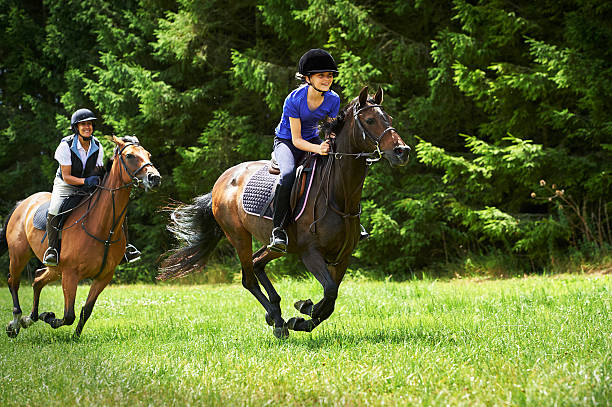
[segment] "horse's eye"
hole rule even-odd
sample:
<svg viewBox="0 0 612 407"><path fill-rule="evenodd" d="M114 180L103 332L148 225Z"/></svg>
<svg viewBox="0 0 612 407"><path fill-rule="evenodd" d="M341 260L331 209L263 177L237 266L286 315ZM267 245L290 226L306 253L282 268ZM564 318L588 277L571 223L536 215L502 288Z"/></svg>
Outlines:
<svg viewBox="0 0 612 407"><path fill-rule="evenodd" d="M126 158L130 159L134 159L132 158L136 157L132 154L128 153L126 156Z"/></svg>
<svg viewBox="0 0 612 407"><path fill-rule="evenodd" d="M375 123L375 119L371 118L367 118L369 119L366 119L366 123L369 125L371 125Z"/></svg>

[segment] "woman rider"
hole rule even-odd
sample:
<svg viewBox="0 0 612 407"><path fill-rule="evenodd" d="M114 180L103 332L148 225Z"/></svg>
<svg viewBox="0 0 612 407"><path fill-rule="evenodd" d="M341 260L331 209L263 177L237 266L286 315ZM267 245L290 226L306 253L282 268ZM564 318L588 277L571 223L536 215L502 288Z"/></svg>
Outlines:
<svg viewBox="0 0 612 407"><path fill-rule="evenodd" d="M274 149L274 154L280 170L280 180L275 192L274 202L273 229L269 249L279 252L285 252L288 244L288 238L284 228L287 223L290 204L290 195L295 176L295 166L307 152L326 155L330 152L330 146L328 141L322 141L319 137L317 125L324 117L335 118L339 111L340 99L337 93L330 89L333 82L334 76L338 74L337 66L332 56L327 52L321 49L311 49L300 58L296 77L304 83L285 98L281 120L275 130Z"/></svg>
<svg viewBox="0 0 612 407"><path fill-rule="evenodd" d="M99 184L103 173L103 147L97 138L93 136L95 116L89 109L79 109L71 116L71 129L74 133L70 136L63 138L56 150L54 157L60 164L56 174L47 219L47 233L49 246L44 255L43 262L44 266L57 266L59 262L59 224L61 220L60 208L65 199L76 194L85 187L92 187ZM125 258L128 262L138 260L140 253L132 244L126 246Z"/></svg>

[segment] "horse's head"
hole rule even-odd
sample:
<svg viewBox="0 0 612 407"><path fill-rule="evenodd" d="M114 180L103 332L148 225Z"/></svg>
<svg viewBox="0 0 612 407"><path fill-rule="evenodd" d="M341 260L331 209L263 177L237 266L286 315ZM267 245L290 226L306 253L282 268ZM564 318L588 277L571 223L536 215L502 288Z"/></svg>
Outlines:
<svg viewBox="0 0 612 407"><path fill-rule="evenodd" d="M355 137L354 142L359 144L361 149L365 152L372 151L387 159L392 166L402 166L407 164L409 159L410 147L404 143L395 128L391 126L392 122L392 118L385 112L381 105L383 100L383 91L380 87L373 100L368 98L368 87L366 86L361 91L357 99L353 103L352 112L347 112L347 114L352 114L354 119L353 130Z"/></svg>
<svg viewBox="0 0 612 407"><path fill-rule="evenodd" d="M133 183L138 185L142 184L146 190L159 186L161 182L161 177L158 171L151 162L151 154L141 146L138 139L134 136L128 136L120 138L113 136L112 141L116 144L114 160L119 160L119 164L122 168L121 175L124 184Z"/></svg>

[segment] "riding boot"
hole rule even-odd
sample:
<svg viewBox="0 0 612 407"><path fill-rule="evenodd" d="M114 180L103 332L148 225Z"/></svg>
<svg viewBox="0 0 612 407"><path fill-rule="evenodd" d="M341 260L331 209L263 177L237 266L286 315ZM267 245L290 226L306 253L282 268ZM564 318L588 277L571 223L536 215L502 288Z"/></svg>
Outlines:
<svg viewBox="0 0 612 407"><path fill-rule="evenodd" d="M45 252L43 258L43 264L46 266L57 266L59 262L59 233L60 235L59 226L61 216L47 214L47 235L49 246Z"/></svg>
<svg viewBox="0 0 612 407"><path fill-rule="evenodd" d="M291 187L287 187L279 184L276 189L275 193L274 202L273 228L269 246L268 247L270 250L282 253L286 253L288 242L288 237L284 228L287 222L288 214L290 210L290 203Z"/></svg>

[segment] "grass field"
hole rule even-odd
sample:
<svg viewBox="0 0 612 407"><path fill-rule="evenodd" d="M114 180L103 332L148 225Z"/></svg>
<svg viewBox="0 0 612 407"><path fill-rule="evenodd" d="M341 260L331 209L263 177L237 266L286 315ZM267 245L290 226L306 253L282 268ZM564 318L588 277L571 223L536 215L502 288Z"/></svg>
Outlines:
<svg viewBox="0 0 612 407"><path fill-rule="evenodd" d="M111 286L103 292L79 342L71 340L75 325L54 330L40 321L14 339L0 338L0 406L112 405L149 406L217 405L282 406L341 405L353 406L380 405L612 405L612 275L565 275L502 280L417 281L400 283L347 281L341 286L335 314L310 334L292 332L289 340L275 340L257 301L239 285L195 286ZM286 319L297 314L290 305L297 299L320 299L321 289L315 281L284 280L277 283ZM63 312L61 287L54 285L43 290L40 311ZM2 327L12 318L9 290L2 286L0 305ZM27 311L31 305L31 288L24 284L21 291L22 308ZM84 301L88 286L79 287L77 316Z"/></svg>

